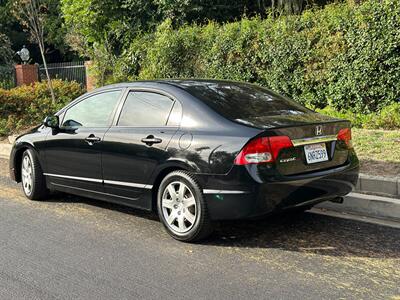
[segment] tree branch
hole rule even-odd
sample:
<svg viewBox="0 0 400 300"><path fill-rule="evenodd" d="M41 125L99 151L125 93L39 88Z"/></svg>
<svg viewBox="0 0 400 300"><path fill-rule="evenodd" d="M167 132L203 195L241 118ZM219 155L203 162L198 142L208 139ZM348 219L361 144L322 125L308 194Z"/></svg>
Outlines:
<svg viewBox="0 0 400 300"><path fill-rule="evenodd" d="M50 76L48 71L47 64L45 56L44 33L44 22L43 24L44 15L41 14L40 10L41 4L41 0L16 0L14 3L14 14L21 24L23 26L30 32L31 37L38 45L40 50L43 63L45 70L49 88L51 95L53 103L56 101L52 84Z"/></svg>

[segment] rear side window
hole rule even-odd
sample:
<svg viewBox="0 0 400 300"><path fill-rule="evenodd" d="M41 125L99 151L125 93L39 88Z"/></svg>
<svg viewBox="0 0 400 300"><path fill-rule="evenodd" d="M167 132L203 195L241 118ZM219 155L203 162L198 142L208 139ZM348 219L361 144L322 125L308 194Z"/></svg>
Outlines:
<svg viewBox="0 0 400 300"><path fill-rule="evenodd" d="M165 126L173 106L173 100L166 96L151 92L131 91L128 95L120 115L118 126L152 127Z"/></svg>
<svg viewBox="0 0 400 300"><path fill-rule="evenodd" d="M91 96L79 102L67 110L63 120L62 127L67 128L90 127L105 127L110 126L112 120L114 108L115 108L119 99L122 90L113 91L105 92Z"/></svg>
<svg viewBox="0 0 400 300"><path fill-rule="evenodd" d="M299 114L310 113L311 111L304 107L294 102L267 89L251 84L231 82L194 81L192 82L185 82L181 83L188 92L205 103L220 114L231 120L253 120L260 117L282 115L295 115Z"/></svg>

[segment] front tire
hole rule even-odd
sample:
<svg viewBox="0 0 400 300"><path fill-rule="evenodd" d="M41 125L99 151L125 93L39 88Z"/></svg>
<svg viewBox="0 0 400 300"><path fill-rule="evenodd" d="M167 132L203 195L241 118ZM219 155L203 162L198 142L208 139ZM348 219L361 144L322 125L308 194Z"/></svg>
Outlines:
<svg viewBox="0 0 400 300"><path fill-rule="evenodd" d="M22 156L21 169L22 188L26 197L32 200L42 200L48 196L48 191L46 187L45 177L44 176L38 159L36 154L33 150L29 149L24 152Z"/></svg>
<svg viewBox="0 0 400 300"><path fill-rule="evenodd" d="M212 223L210 219L205 201L200 187L192 174L185 171L175 171L168 174L162 181L158 190L157 203L159 217L168 233L174 238L181 241L190 242L198 241L205 238L211 234L213 230Z"/></svg>

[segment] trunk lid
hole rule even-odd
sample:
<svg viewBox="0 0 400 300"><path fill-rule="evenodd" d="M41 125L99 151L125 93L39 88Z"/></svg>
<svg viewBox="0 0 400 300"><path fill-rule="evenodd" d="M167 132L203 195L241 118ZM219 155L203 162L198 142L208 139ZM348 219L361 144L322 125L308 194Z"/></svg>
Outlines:
<svg viewBox="0 0 400 300"><path fill-rule="evenodd" d="M290 114L267 115L259 117L247 117L246 120L240 119L233 120L241 124L261 129L265 129L285 127L291 127L307 125L313 125L323 123L328 123L343 122L343 120L330 117L317 113L313 113Z"/></svg>
<svg viewBox="0 0 400 300"><path fill-rule="evenodd" d="M337 137L340 130L346 128L350 128L350 122L343 120L335 119L318 114L303 114L296 116L285 116L285 115L269 117L262 120L259 119L254 122L260 122L259 128L265 130L258 136L288 136L293 143L293 147L281 149L275 161L274 167L280 174L286 176L295 175L337 167L343 165L348 161L349 149L343 141L338 141ZM271 173L271 166L264 166L260 165L259 171ZM256 125L253 122L252 126Z"/></svg>

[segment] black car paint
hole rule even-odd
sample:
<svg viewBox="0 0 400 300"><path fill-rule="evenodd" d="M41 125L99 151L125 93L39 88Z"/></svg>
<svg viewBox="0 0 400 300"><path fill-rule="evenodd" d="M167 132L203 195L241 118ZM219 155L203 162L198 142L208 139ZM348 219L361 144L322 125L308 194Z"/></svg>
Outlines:
<svg viewBox="0 0 400 300"><path fill-rule="evenodd" d="M234 159L243 146L254 136L288 135L292 139L313 137L315 124L322 124L326 134L337 134L340 128L350 127L349 122L315 114L304 116L275 116L263 119L260 124L246 124L231 121L223 117L179 86L179 82L171 81L154 81L121 84L104 87L80 97L56 114L61 118L69 107L95 93L118 89L124 90L110 128L81 128L71 132L67 132L40 126L21 136L15 142L10 159L10 173L13 180L20 181L20 161L23 151L27 148L33 148L38 155L44 173L61 174L76 177L96 178L97 182L92 182L46 176L47 184L49 188L150 210L155 209L155 200L156 189L162 177L171 170L182 169L192 172L204 190L217 192L204 194L207 201L211 217L215 219L232 219L256 216L283 209L316 203L345 195L351 191L358 178L358 160L353 150L344 150L339 141L333 141L327 146L331 154L329 161L311 166L304 172L305 161L302 149L298 147L281 153L280 157L295 157L295 160L278 164L266 164L238 166L233 164ZM117 127L116 123L121 109L124 97L130 89L156 92L172 97L182 108L182 116L180 126L166 126L157 128L133 127ZM140 140L149 136L163 139L161 144L147 145ZM101 138L101 142L90 145L84 139L92 134ZM132 182L139 186L124 186L109 182ZM219 190L228 191L239 191L240 193L220 194Z"/></svg>

